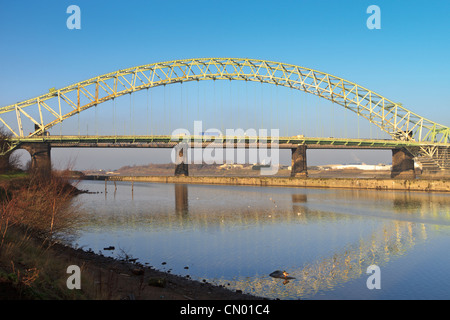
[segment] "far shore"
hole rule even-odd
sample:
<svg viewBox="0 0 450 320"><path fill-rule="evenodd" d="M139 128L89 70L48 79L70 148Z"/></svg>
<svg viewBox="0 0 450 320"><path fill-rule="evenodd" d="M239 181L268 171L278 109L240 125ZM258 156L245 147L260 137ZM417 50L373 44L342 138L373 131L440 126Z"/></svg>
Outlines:
<svg viewBox="0 0 450 320"><path fill-rule="evenodd" d="M442 179L403 179L381 178L319 178L315 177L307 178L250 176L246 177L230 176L171 176L165 175L159 176L155 175L143 176L126 176L118 175L114 176L102 175L83 176L84 180L126 181L133 182L168 183L224 185L259 186L290 187L355 189L378 190L422 191L423 192L450 192L450 180Z"/></svg>

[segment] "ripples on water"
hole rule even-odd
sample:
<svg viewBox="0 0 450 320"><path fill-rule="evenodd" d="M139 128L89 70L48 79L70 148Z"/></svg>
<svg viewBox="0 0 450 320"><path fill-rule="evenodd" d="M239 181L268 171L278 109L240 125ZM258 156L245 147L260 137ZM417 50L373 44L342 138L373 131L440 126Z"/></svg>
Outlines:
<svg viewBox="0 0 450 320"><path fill-rule="evenodd" d="M88 213L89 221L80 231L75 245L116 257L125 253L158 269L222 285L260 296L283 299L450 299L449 280L450 194L376 191L206 185L183 185L148 183L135 183L132 190L131 183L119 182L115 193L113 183L109 182L108 193L104 193L105 183L98 181L84 181L80 187L100 194L82 194L75 201ZM381 270L381 290L369 290L366 285L368 265L377 264ZM274 270L286 270L294 279L287 281L268 276ZM110 245L115 246L115 251L102 251Z"/></svg>

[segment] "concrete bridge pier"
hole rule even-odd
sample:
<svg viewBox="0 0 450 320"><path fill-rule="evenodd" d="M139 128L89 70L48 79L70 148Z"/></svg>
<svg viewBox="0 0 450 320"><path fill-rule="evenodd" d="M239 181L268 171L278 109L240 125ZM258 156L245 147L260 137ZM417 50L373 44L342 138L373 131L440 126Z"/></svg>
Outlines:
<svg viewBox="0 0 450 320"><path fill-rule="evenodd" d="M398 149L392 149L392 163L391 178L404 179L416 179L414 163L414 158L412 154L405 148Z"/></svg>
<svg viewBox="0 0 450 320"><path fill-rule="evenodd" d="M49 178L51 175L51 168L52 170L51 161L51 148L49 143L27 143L20 146L20 148L27 150L31 156L31 163L30 172L31 172L40 176Z"/></svg>
<svg viewBox="0 0 450 320"><path fill-rule="evenodd" d="M307 163L306 152L307 148L306 145L299 145L296 149L291 149L292 153L292 162L291 177L299 177L306 178L308 174L307 171Z"/></svg>
<svg viewBox="0 0 450 320"><path fill-rule="evenodd" d="M176 146L175 153L176 158L175 161L176 166L175 169L175 176L189 176L187 160L187 146L185 146L180 144Z"/></svg>

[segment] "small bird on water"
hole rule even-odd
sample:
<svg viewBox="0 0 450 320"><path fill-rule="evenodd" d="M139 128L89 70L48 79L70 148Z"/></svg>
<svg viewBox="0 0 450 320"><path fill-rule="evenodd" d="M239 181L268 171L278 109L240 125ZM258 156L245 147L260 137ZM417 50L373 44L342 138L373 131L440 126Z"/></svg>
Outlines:
<svg viewBox="0 0 450 320"><path fill-rule="evenodd" d="M295 279L294 277L290 277L288 273L285 271L276 270L270 274L270 276L275 278L290 279Z"/></svg>

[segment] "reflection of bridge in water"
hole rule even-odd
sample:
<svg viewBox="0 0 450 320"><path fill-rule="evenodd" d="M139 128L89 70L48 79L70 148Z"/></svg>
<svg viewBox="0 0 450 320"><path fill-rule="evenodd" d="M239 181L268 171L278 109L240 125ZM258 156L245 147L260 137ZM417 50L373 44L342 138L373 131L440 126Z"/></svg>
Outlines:
<svg viewBox="0 0 450 320"><path fill-rule="evenodd" d="M207 219L209 225L223 224L224 220L228 223L244 222L246 224L257 224L272 223L275 218L280 221L290 222L292 221L306 223L321 220L338 220L358 214L358 210L368 211L367 203L377 208L376 214L366 213L364 217L384 218L383 211L393 210L397 214L395 219L418 223L441 224L445 225L449 224L450 216L450 196L446 194L421 192L404 192L360 190L356 189L342 190L334 190L330 192L309 194L305 193L293 193L291 197L290 206L285 202L272 207L274 201L266 199L261 199L261 204L241 210L241 214L230 214L226 211L218 212L216 203L212 201L208 203L202 202L202 207L191 203L197 199L189 199L189 185L183 184L174 184L174 210L178 215L171 215L164 211L154 210L145 215L133 225L152 223L170 228L174 227L181 228L185 226L205 225ZM327 202L336 204L337 206L349 203L356 198L364 200L358 205L354 203L350 206L346 207L339 213L327 211ZM242 209L240 204L226 203L229 208L236 209ZM255 187L246 187L246 194L260 195L258 191L252 192L247 190ZM99 223L107 222L115 225L114 220L101 220ZM129 184L130 190L134 184L123 182L119 182L125 186ZM274 213L269 220L267 217L267 213ZM122 224L126 221L117 221L117 224ZM316 205L310 204L313 199ZM207 193L207 188L201 191ZM91 222L96 221L94 216ZM391 206L385 206L389 202ZM215 186L219 188L225 186ZM375 206L379 203L379 207Z"/></svg>
<svg viewBox="0 0 450 320"><path fill-rule="evenodd" d="M251 206L243 210L240 204L226 202L227 208L236 209L236 214L231 214L227 211L217 211L219 205L213 201L201 203L201 207L196 203L197 199L189 199L188 187L195 185L174 184L174 211L177 215L171 215L166 210L160 211L156 208L133 222L129 221L116 221L107 217L101 217L98 224L127 224L134 228L141 225L152 224L172 228L180 228L204 225L216 226L226 223L264 224L276 221L306 223L322 220L335 221L356 215L360 212L367 211L363 217L385 218L383 211L396 211L396 220L404 220L408 222L448 225L450 220L450 196L446 194L421 192L407 192L359 190L334 190L330 192L309 194L305 193L293 193L289 202L278 203L273 207L274 201L266 198L261 198L260 204ZM257 196L261 193L247 190L260 187L245 187L248 194ZM353 202L351 206L344 205L355 199L363 199L359 205ZM335 204L334 212L329 211L326 202ZM125 182L119 182L124 186L131 189L134 184ZM376 213L371 213L367 205L376 207ZM338 213L336 207L342 205L343 209ZM97 223L93 216L90 223ZM201 188L206 195L209 190ZM229 188L234 186L215 186ZM268 212L272 214L268 219ZM312 200L316 204L311 204ZM390 207L385 204L390 203Z"/></svg>
<svg viewBox="0 0 450 320"><path fill-rule="evenodd" d="M368 239L361 239L358 243L330 256L319 259L312 263L308 263L299 269L287 270L290 276L296 279L283 281L265 276L257 278L246 277L241 279L231 280L218 280L219 284L231 283L231 288L236 288L256 295L272 297L282 299L298 299L311 297L320 292L331 290L337 286L358 278L365 274L368 266L375 265L381 267L391 260L404 254L418 243L427 239L427 231L424 224L417 224L410 222L393 221L384 225L382 229L374 233Z"/></svg>
<svg viewBox="0 0 450 320"><path fill-rule="evenodd" d="M383 227L364 239L360 239L359 243L352 245L329 257L325 257L314 262L304 265L301 269L289 270L289 275L295 278L291 280L275 279L269 276L257 277L245 277L241 279L215 279L214 282L228 287L241 290L259 296L267 296L279 298L305 298L310 297L321 291L330 290L337 286L366 274L367 267L371 265L383 266L391 260L406 253L417 244L427 239L427 227L420 220L428 221L433 218L438 218L438 222L450 223L450 197L424 193L418 194L387 192L376 192L354 190L341 194L332 194L331 198L337 198L343 201L355 198L356 194L360 196L374 198L380 200L391 200L392 207L397 213L408 211L410 221L392 220L383 223ZM331 221L346 218L341 214L309 209L306 205L308 201L308 194L292 194L292 212L282 212L287 215L277 218L299 222L305 224L322 220ZM177 213L188 214L189 210L187 185L175 185L175 194ZM257 212L253 212L252 218L262 223L268 222L264 214L258 215ZM330 199L330 193L325 198ZM209 219L204 215L202 219Z"/></svg>
<svg viewBox="0 0 450 320"><path fill-rule="evenodd" d="M229 226L263 226L282 223L295 224L339 223L356 219L375 219L380 222L380 226L370 232L367 236L345 246L332 255L319 258L313 262L305 264L300 268L286 271L295 278L284 284L282 279L275 279L267 275L259 277L246 277L230 279L209 279L215 283L254 294L279 298L308 298L320 291L326 291L366 274L367 267L373 264L381 266L411 250L415 245L427 239L430 228L438 228L442 225L450 225L450 197L446 194L373 191L360 190L322 191L310 193L293 190L290 198L276 199L262 197L258 204L244 208L239 204L229 203L226 211L221 209L219 203L212 199L199 205L195 196L189 195L189 185L174 184L174 215L166 210L152 210L138 219L132 218L127 221L118 221L104 216L97 222L101 224L122 225L126 222L132 228L144 228L148 225L158 229L183 230L211 229L216 231L225 230ZM205 198L210 198L209 189L202 187L200 193ZM334 211L327 210L326 202L334 203ZM250 187L244 197L253 196L252 191ZM396 213L388 217L383 215L383 211ZM256 190L254 196L261 196Z"/></svg>
<svg viewBox="0 0 450 320"><path fill-rule="evenodd" d="M388 221L383 227L368 237L332 256L323 258L296 270L289 270L289 275L294 277L294 280L286 281L269 277L246 277L242 279L220 279L215 281L219 284L228 285L232 288L243 290L252 294L279 298L288 297L306 298L320 291L330 290L336 286L357 278L366 273L367 266L374 264L381 267L391 260L405 253L417 243L427 239L427 232L425 224L409 221ZM406 210L417 212L411 218L428 220L430 213L429 209L432 205L431 216L439 215L442 209L446 208L448 218L450 218L449 204L450 198L425 194L414 194L413 198L409 193L373 192L355 190L339 194L332 193L331 198L338 198L344 201L351 198L355 199L355 195L374 197L380 200L391 200L392 207L397 213ZM308 194L292 194L292 211L283 218L306 224L323 220L337 220L345 218L340 214L309 209L307 205L308 201ZM188 209L187 186L176 186L177 204L181 204L185 213ZM326 194L328 200L331 194Z"/></svg>

